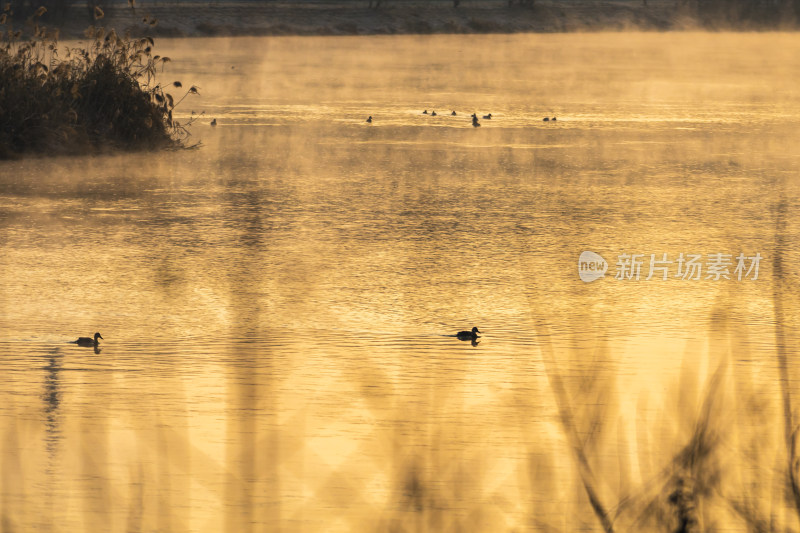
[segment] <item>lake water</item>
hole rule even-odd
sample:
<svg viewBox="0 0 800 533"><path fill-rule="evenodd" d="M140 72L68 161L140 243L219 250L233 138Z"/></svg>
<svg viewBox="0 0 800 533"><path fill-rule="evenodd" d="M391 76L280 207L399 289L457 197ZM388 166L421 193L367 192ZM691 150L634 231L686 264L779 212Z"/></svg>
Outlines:
<svg viewBox="0 0 800 533"><path fill-rule="evenodd" d="M197 151L0 162L0 371L0 509L3 531L560 531L797 530L799 513L792 496L788 442L797 426L798 249L798 170L800 166L800 36L792 34L680 34L644 34L210 39L157 42L157 51L173 58L161 79L201 87L179 105L179 121L206 112L190 129ZM583 251L597 252L609 264L605 277L587 284L579 278L578 259ZM624 255L642 254L640 278L625 276ZM699 256L699 279L678 277L691 253ZM97 331L105 338L95 350L67 343ZM476 344L447 335L475 326L483 333ZM470 114L493 115L472 128Z"/></svg>

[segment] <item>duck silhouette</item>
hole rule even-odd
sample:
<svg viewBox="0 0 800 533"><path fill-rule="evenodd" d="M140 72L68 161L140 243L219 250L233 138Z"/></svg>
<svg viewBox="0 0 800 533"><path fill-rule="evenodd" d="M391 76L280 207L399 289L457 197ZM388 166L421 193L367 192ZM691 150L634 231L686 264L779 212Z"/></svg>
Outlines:
<svg viewBox="0 0 800 533"><path fill-rule="evenodd" d="M485 119L490 119L492 118L492 114L490 113L488 114L483 116L482 118Z"/></svg>
<svg viewBox="0 0 800 533"><path fill-rule="evenodd" d="M454 110L451 112L451 116L456 116L457 114Z"/></svg>
<svg viewBox="0 0 800 533"><path fill-rule="evenodd" d="M475 127L480 127L481 125L478 120L477 115L476 117L473 113L472 120L472 126Z"/></svg>
<svg viewBox="0 0 800 533"><path fill-rule="evenodd" d="M372 116L369 116L366 120L367 123L372 123Z"/></svg>
<svg viewBox="0 0 800 533"><path fill-rule="evenodd" d="M477 327L473 327L471 331L462 331L458 332L455 336L460 340L474 340L480 337L477 333L481 333Z"/></svg>
<svg viewBox="0 0 800 533"><path fill-rule="evenodd" d="M437 113L434 111L432 111L431 116L437 116Z"/></svg>
<svg viewBox="0 0 800 533"><path fill-rule="evenodd" d="M215 118L211 121L210 125L212 126L216 126L217 124L216 118Z"/></svg>
<svg viewBox="0 0 800 533"><path fill-rule="evenodd" d="M550 120L554 121L557 121L557 118L555 116Z"/></svg>
<svg viewBox="0 0 800 533"><path fill-rule="evenodd" d="M98 346L98 339L104 339L99 332L94 333L94 338L88 337L80 337L75 341L71 342L81 346L95 347Z"/></svg>
<svg viewBox="0 0 800 533"><path fill-rule="evenodd" d="M428 114L428 112L429 111L425 110L421 113L424 114Z"/></svg>
<svg viewBox="0 0 800 533"><path fill-rule="evenodd" d="M548 122L550 120L549 117L544 117L543 120L544 122Z"/></svg>

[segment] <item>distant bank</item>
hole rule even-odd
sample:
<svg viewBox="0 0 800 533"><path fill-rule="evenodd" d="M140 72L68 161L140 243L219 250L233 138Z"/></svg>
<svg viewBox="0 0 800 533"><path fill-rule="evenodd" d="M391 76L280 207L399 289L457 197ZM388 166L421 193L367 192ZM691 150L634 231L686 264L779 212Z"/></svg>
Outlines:
<svg viewBox="0 0 800 533"><path fill-rule="evenodd" d="M120 31L131 30L134 34L179 37L218 36L302 35L452 34L602 31L643 30L652 31L713 29L718 30L787 30L796 28L795 12L800 6L800 0L777 3L755 3L745 0L739 4L734 0L521 0L460 0L456 8L454 0L383 0L379 3L375 0L282 1L232 2L223 0L208 2L189 1L147 2L140 0L133 10L122 3L105 3L105 16L100 25ZM86 8L72 5L62 26L61 38L80 37L90 21ZM145 30L142 21L145 16L155 17L159 23ZM759 12L750 8L755 5L763 6Z"/></svg>

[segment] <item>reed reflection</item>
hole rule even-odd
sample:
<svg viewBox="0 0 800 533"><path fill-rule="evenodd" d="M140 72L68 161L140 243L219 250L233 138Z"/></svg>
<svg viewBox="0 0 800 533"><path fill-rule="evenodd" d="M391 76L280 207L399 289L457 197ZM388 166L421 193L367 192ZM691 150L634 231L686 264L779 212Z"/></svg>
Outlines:
<svg viewBox="0 0 800 533"><path fill-rule="evenodd" d="M285 518L282 508L282 481L280 471L284 458L285 436L293 431L294 421L288 421L286 433L277 425L277 418L283 409L276 391L281 379L273 367L277 363L267 343L260 342L272 335L269 316L264 302L274 296L269 292L269 281L263 278L263 265L269 262L269 235L273 225L271 199L249 182L239 182L232 176L225 197L226 210L238 212L233 246L242 252L236 264L225 265L217 274L225 276L232 322L239 333L236 340L226 347L228 366L226 404L227 416L225 461L237 481L225 485L225 530L232 532L280 529Z"/></svg>
<svg viewBox="0 0 800 533"><path fill-rule="evenodd" d="M746 62L754 74L728 68L716 47L750 55L740 40L765 50L776 36L693 36L692 47L670 48L669 37L596 35L570 39L521 36L442 41L437 76L428 78L426 38L371 39L370 77L352 70L349 40L269 40L272 56L260 66L250 40L227 43L253 67L247 82L235 85L211 67L223 59L190 43L173 43L195 63L221 125L201 131L205 148L190 152L9 163L0 176L0 294L4 386L0 403L0 502L4 529L83 531L594 531L791 530L799 527L794 484L796 297L797 190L792 183L797 142L793 62L781 70L772 56ZM737 248L771 257L757 283L663 280L581 282L574 269L581 251L677 253L691 249L705 254ZM62 332L94 331L94 324L109 338L102 352L63 349ZM458 109L464 125L421 123L420 108ZM782 35L780 58L800 57L800 40ZM468 125L470 107L495 113L479 129ZM451 334L474 323L487 335L462 341ZM543 129L540 107L569 106ZM598 50L618 59L611 69L597 69ZM365 126L364 107L392 115ZM313 50L308 65L297 65L296 49ZM342 79L332 95L320 78ZM478 75L464 78L465 53ZM388 61L397 49L409 54L399 63ZM446 102L427 103L431 87ZM530 79L541 80L535 100ZM643 46L632 60L631 43Z"/></svg>
<svg viewBox="0 0 800 533"><path fill-rule="evenodd" d="M63 360L63 355L60 350L54 350L48 359L48 363L44 370L45 370L43 399L44 405L47 451L47 455L51 462L56 460L61 431L59 420L59 410L61 399L60 373L62 368Z"/></svg>
<svg viewBox="0 0 800 533"><path fill-rule="evenodd" d="M52 531L53 521L52 511L57 504L56 489L59 485L58 474L61 459L62 423L62 417L60 410L62 391L60 372L61 374L63 363L63 355L60 349L54 349L48 357L47 364L44 368L45 373L42 399L44 404L45 447L46 447L47 464L45 468L45 480L50 490L45 491L42 506L48 511L40 517L42 528Z"/></svg>

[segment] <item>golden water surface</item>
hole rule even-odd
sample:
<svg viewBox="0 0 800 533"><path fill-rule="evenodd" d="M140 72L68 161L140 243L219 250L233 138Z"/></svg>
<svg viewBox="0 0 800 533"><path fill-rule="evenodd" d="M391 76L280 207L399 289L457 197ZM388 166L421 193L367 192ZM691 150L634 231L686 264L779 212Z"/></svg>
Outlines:
<svg viewBox="0 0 800 533"><path fill-rule="evenodd" d="M173 61L161 79L202 88L180 104L180 121L205 112L190 129L197 151L0 162L0 530L76 532L415 531L795 531L800 530L796 431L798 294L798 170L800 166L800 36L792 34L594 34L566 35L208 39L157 42ZM578 256L592 250L609 262L605 277L587 284L578 276ZM702 256L700 280L678 277L680 254ZM622 255L643 254L640 278L621 276ZM713 254L729 254L728 279L707 277ZM758 273L735 273L738 255L761 258ZM104 335L98 350L67 343L97 331ZM648 274L652 256L668 259L668 279ZM475 325L484 335L475 343L448 336ZM472 128L470 114L493 115Z"/></svg>

